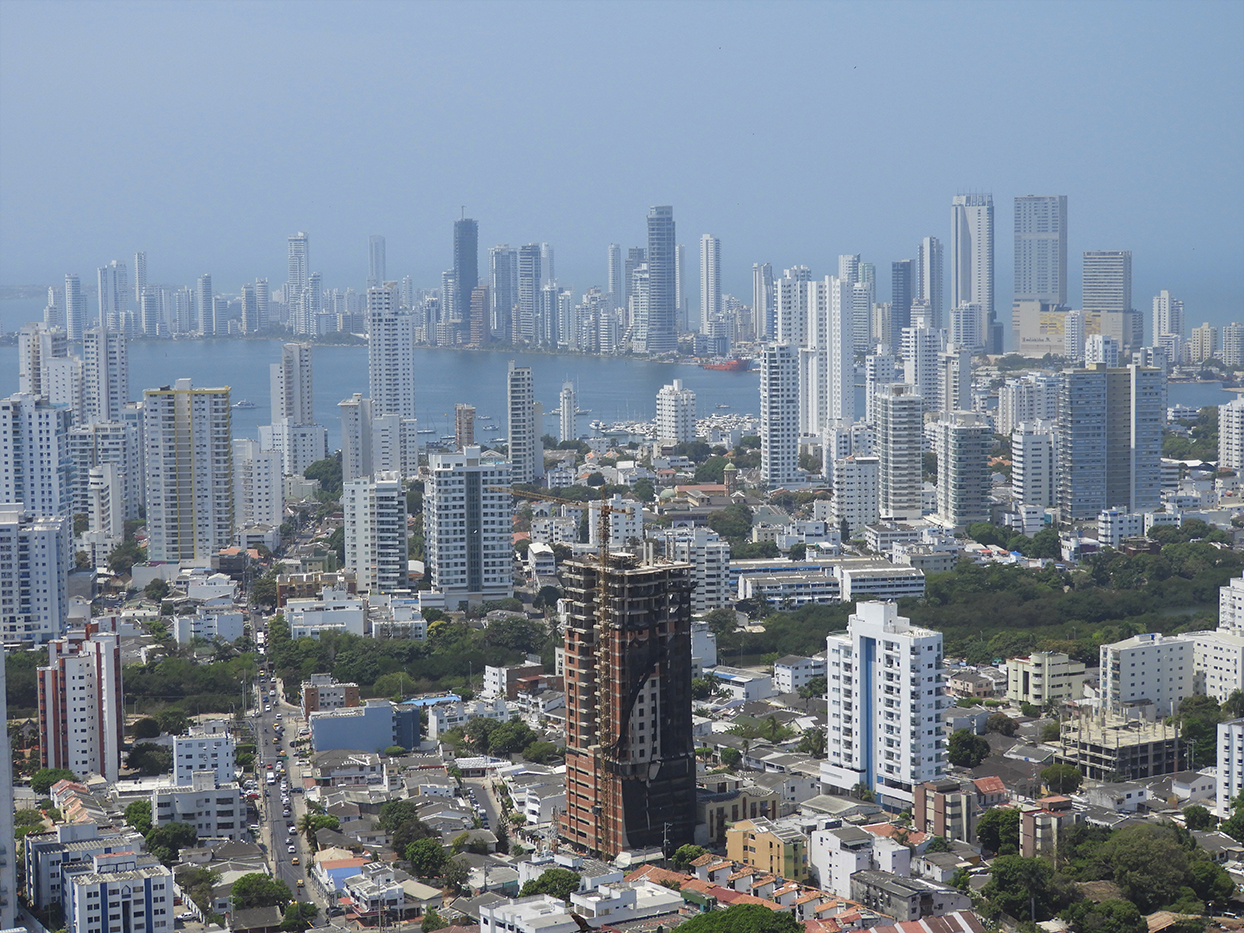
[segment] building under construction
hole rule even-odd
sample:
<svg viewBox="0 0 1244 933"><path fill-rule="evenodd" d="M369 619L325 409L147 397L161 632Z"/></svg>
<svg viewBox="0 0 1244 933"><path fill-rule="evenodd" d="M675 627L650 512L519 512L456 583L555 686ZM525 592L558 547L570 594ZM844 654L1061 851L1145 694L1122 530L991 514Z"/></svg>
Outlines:
<svg viewBox="0 0 1244 933"><path fill-rule="evenodd" d="M1162 720L1155 722L1099 714L1081 716L1077 722L1063 723L1056 761L1076 766L1086 778L1098 781L1134 781L1178 772L1183 767L1178 726Z"/></svg>
<svg viewBox="0 0 1244 933"><path fill-rule="evenodd" d="M567 812L561 820L561 835L576 847L608 860L623 850L663 847L667 853L693 840L696 817L696 763L691 722L690 565L682 563L641 564L634 556L612 553L604 573L599 562L590 558L568 562L565 568L567 615L565 638Z"/></svg>

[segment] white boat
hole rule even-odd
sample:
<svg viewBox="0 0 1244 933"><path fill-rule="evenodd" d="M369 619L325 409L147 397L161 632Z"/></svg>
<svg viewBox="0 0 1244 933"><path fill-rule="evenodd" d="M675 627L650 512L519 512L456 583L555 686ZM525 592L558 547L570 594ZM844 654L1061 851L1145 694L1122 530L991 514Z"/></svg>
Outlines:
<svg viewBox="0 0 1244 933"><path fill-rule="evenodd" d="M257 407L254 403L245 399L237 401L233 407L236 409L251 410Z"/></svg>

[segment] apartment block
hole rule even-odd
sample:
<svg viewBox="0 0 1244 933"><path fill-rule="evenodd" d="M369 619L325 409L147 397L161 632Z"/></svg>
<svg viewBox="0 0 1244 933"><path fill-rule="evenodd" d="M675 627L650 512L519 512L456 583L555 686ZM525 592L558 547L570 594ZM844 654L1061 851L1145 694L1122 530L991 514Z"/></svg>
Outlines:
<svg viewBox="0 0 1244 933"><path fill-rule="evenodd" d="M1128 709L1152 705L1157 716L1171 716L1176 712L1180 701L1194 691L1194 644L1181 638L1149 633L1135 636L1100 648L1100 700L1114 715L1124 715Z"/></svg>
<svg viewBox="0 0 1244 933"><path fill-rule="evenodd" d="M356 707L360 705L359 686L355 683L338 683L330 673L311 674L309 680L301 683L301 715L305 721L311 712Z"/></svg>
<svg viewBox="0 0 1244 933"><path fill-rule="evenodd" d="M1008 684L1006 697L1013 703L1027 703L1042 708L1048 703L1079 698L1086 668L1083 663L1071 660L1065 653L1043 651L1032 653L1028 658L1014 658L1007 661Z"/></svg>
<svg viewBox="0 0 1244 933"><path fill-rule="evenodd" d="M233 780L218 785L216 770L205 770L192 773L190 783L159 786L151 792L152 823L157 826L172 822L182 822L194 826L200 840L225 838L240 842L246 831L246 810L241 790Z"/></svg>
<svg viewBox="0 0 1244 933"><path fill-rule="evenodd" d="M48 642L48 666L38 668L39 721L41 764L49 768L66 768L81 777L96 773L115 783L119 774L124 715L121 663L118 636L95 634L89 626L85 633L76 633Z"/></svg>

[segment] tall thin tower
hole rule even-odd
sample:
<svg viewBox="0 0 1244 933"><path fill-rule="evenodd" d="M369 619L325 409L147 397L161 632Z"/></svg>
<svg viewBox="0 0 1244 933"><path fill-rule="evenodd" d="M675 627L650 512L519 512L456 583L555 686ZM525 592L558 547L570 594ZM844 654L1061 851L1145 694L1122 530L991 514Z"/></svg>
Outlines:
<svg viewBox="0 0 1244 933"><path fill-rule="evenodd" d="M389 283L384 286L369 289L367 297L367 322L369 341L368 361L370 396L373 416L396 415L402 418L416 419L413 346L414 330L414 317L400 312L396 283Z"/></svg>
<svg viewBox="0 0 1244 933"><path fill-rule="evenodd" d="M1001 329L996 320L994 273L994 208L991 194L955 195L952 202L951 308L958 308L965 304L978 304L981 310L981 333L985 340L986 351L992 353L1001 352Z"/></svg>
<svg viewBox="0 0 1244 933"><path fill-rule="evenodd" d="M706 333L710 322L721 313L722 292L721 287L720 240L710 234L705 234L701 237L700 249L701 331Z"/></svg>
<svg viewBox="0 0 1244 933"><path fill-rule="evenodd" d="M608 262L607 277L610 306L615 309L624 303L625 287L623 276L623 263L621 245L613 243L608 246Z"/></svg>
<svg viewBox="0 0 1244 933"><path fill-rule="evenodd" d="M386 278L386 244L385 237L381 235L370 235L369 240L369 273L367 281L367 288L376 287L382 285Z"/></svg>
<svg viewBox="0 0 1244 933"><path fill-rule="evenodd" d="M453 264L455 296L454 306L459 317L466 318L470 306L471 292L479 285L478 258L478 223L473 219L465 217L454 222L453 239Z"/></svg>
<svg viewBox="0 0 1244 933"><path fill-rule="evenodd" d="M944 296L943 245L937 237L925 237L921 242L918 253L916 280L914 284L916 300L927 302L932 317L931 326L936 328L941 327L944 319Z"/></svg>
<svg viewBox="0 0 1244 933"><path fill-rule="evenodd" d="M288 238L288 282L290 289L288 295L296 297L300 297L309 283L310 268L309 263L309 242L308 235L304 232L300 231L294 235Z"/></svg>
<svg viewBox="0 0 1244 933"><path fill-rule="evenodd" d="M648 298L646 304L646 320L642 329L642 344L634 349L654 355L677 350L675 258L676 236L672 205L650 207L647 220L648 242L646 255L648 270Z"/></svg>

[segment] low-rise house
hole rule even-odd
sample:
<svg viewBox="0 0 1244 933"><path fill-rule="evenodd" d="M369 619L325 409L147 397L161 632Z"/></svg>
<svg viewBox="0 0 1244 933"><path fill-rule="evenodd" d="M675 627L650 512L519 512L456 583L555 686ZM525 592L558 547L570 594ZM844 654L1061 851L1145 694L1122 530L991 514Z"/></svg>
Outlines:
<svg viewBox="0 0 1244 933"><path fill-rule="evenodd" d="M916 921L930 917L940 917L952 912L972 910L972 901L968 894L955 888L916 878L901 878L889 872L866 870L855 873L851 880L851 899L896 919L900 922Z"/></svg>
<svg viewBox="0 0 1244 933"><path fill-rule="evenodd" d="M821 888L843 897L851 897L851 878L856 872L876 867L903 877L910 874L911 850L895 840L875 835L853 826L844 825L833 829L818 830L812 834L810 844L810 862L813 873Z"/></svg>
<svg viewBox="0 0 1244 933"><path fill-rule="evenodd" d="M311 775L318 787L347 787L357 785L384 785L386 781L386 769L378 754L373 752L350 750L334 750L316 753L312 759Z"/></svg>

